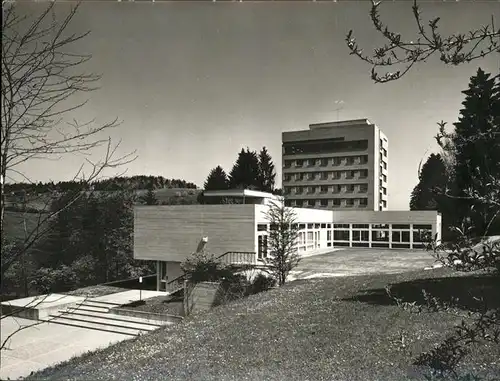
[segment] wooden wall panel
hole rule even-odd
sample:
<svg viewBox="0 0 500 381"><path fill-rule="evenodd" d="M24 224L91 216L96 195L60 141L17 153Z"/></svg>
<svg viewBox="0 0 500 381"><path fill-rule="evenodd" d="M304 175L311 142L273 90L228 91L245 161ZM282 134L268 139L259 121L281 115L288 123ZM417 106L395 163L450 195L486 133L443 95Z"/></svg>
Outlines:
<svg viewBox="0 0 500 381"><path fill-rule="evenodd" d="M229 251L254 251L255 221L255 210L254 205L180 205L176 206L137 206L134 211L134 258L147 260L182 261L196 250L203 237L209 237L205 248L207 252L219 255Z"/></svg>

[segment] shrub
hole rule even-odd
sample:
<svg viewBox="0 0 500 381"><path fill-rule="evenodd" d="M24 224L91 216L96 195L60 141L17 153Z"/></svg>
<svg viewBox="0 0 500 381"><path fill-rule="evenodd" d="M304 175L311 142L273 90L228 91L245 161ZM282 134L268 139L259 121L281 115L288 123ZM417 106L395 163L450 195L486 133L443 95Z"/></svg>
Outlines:
<svg viewBox="0 0 500 381"><path fill-rule="evenodd" d="M270 276L267 276L263 274L258 274L254 279L250 287L250 294L254 294L269 290L271 288L275 286L277 282L275 278Z"/></svg>

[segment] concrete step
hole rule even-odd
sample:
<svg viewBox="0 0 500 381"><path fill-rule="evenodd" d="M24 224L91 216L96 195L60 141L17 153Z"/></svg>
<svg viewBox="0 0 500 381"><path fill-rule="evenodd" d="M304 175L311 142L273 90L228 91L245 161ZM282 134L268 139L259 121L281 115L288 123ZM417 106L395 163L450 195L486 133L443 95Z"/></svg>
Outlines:
<svg viewBox="0 0 500 381"><path fill-rule="evenodd" d="M114 327L96 323L77 321L58 316L59 315L50 315L46 318L39 319L42 321L47 322L53 324L57 324L75 327L89 329L98 331L116 333L135 337L141 335L146 331L129 328L124 328Z"/></svg>
<svg viewBox="0 0 500 381"><path fill-rule="evenodd" d="M159 328L164 325L168 324L167 322L155 321L146 321L145 319L134 317L124 316L111 313L107 313L91 311L84 311L78 310L74 311L62 310L58 311L60 315L78 317L82 319L88 318L90 321L94 318L101 319L105 319L111 323L118 324L123 324L128 325L128 323L132 324L136 324L140 327L146 330Z"/></svg>
<svg viewBox="0 0 500 381"><path fill-rule="evenodd" d="M112 329L130 329L142 331L149 331L157 329L158 327L149 325L145 325L140 323L134 322L128 322L111 320L106 317L84 316L65 313L63 314L54 314L48 316L69 320L80 323L86 323L99 324L108 327Z"/></svg>
<svg viewBox="0 0 500 381"><path fill-rule="evenodd" d="M106 301L102 301L93 299L86 299L88 300L84 300L83 303L94 304L92 305L107 307L114 307L119 306L122 304L120 303Z"/></svg>
<svg viewBox="0 0 500 381"><path fill-rule="evenodd" d="M79 310L86 311L90 311L108 313L111 309L108 307L94 305L83 303L79 303L74 306L68 308L68 310L75 311L81 311Z"/></svg>

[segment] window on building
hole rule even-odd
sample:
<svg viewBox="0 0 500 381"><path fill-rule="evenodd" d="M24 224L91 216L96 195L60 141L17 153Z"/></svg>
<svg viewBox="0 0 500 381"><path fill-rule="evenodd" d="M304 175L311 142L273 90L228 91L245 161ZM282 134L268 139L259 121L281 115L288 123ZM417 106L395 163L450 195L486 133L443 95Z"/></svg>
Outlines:
<svg viewBox="0 0 500 381"><path fill-rule="evenodd" d="M302 230L306 228L306 224L299 224L299 229Z"/></svg>
<svg viewBox="0 0 500 381"><path fill-rule="evenodd" d="M383 168L386 169L387 169L387 163L385 162L383 162Z"/></svg>
<svg viewBox="0 0 500 381"><path fill-rule="evenodd" d="M302 194L303 192L303 187L298 186L300 187L295 187L295 194Z"/></svg>
<svg viewBox="0 0 500 381"><path fill-rule="evenodd" d="M337 198L335 199L333 199L333 206L336 207L340 207L341 203L341 200Z"/></svg>
<svg viewBox="0 0 500 381"><path fill-rule="evenodd" d="M350 224L334 224L334 228L337 229L348 229L350 228Z"/></svg>
<svg viewBox="0 0 500 381"><path fill-rule="evenodd" d="M307 175L307 179L310 180L314 180L315 178L315 173L308 173Z"/></svg>
<svg viewBox="0 0 500 381"><path fill-rule="evenodd" d="M328 165L328 159L326 158L322 158L320 161L320 165L324 167Z"/></svg>
<svg viewBox="0 0 500 381"><path fill-rule="evenodd" d="M347 199L345 200L346 204L347 207L351 207L354 206L354 199Z"/></svg>
<svg viewBox="0 0 500 381"><path fill-rule="evenodd" d="M290 194L291 192L291 187L284 187L284 193L286 194Z"/></svg>
<svg viewBox="0 0 500 381"><path fill-rule="evenodd" d="M383 159L383 155L381 151L379 154L379 161L381 161L382 163Z"/></svg>
<svg viewBox="0 0 500 381"><path fill-rule="evenodd" d="M352 225L353 229L369 229L369 224L354 224Z"/></svg>
<svg viewBox="0 0 500 381"><path fill-rule="evenodd" d="M432 230L432 225L430 224L414 224L413 227L413 229L418 230Z"/></svg>
<svg viewBox="0 0 500 381"><path fill-rule="evenodd" d="M392 224L392 229L408 229L408 230L410 229L410 225L408 224Z"/></svg>
<svg viewBox="0 0 500 381"><path fill-rule="evenodd" d="M320 202L320 205L323 207L327 207L328 205L328 200L324 199L323 198Z"/></svg>
<svg viewBox="0 0 500 381"><path fill-rule="evenodd" d="M347 171L346 174L346 178L349 179L353 179L355 176L357 171L351 170L353 171Z"/></svg>
<svg viewBox="0 0 500 381"><path fill-rule="evenodd" d="M385 209L387 206L387 201L386 200L382 200L382 205Z"/></svg>
<svg viewBox="0 0 500 381"><path fill-rule="evenodd" d="M364 155L360 156L360 164L367 164L368 162L368 155Z"/></svg>
<svg viewBox="0 0 500 381"><path fill-rule="evenodd" d="M368 199L366 198L360 198L359 201L359 206L362 207L366 207L368 204Z"/></svg>
<svg viewBox="0 0 500 381"><path fill-rule="evenodd" d="M385 158L387 155L387 151L384 147L383 150L383 154Z"/></svg>
<svg viewBox="0 0 500 381"><path fill-rule="evenodd" d="M379 141L381 149L383 145L383 140L381 139Z"/></svg>
<svg viewBox="0 0 500 381"><path fill-rule="evenodd" d="M295 166L298 167L302 167L303 165L303 160L296 160L295 162Z"/></svg>
<svg viewBox="0 0 500 381"><path fill-rule="evenodd" d="M342 137L339 138L323 139L319 141L318 140L314 140L295 142L288 142L283 144L284 155L303 154L315 154L337 152L366 151L368 148L368 140L347 141Z"/></svg>
<svg viewBox="0 0 500 381"><path fill-rule="evenodd" d="M368 190L368 184L360 184L359 187L359 192L362 193L366 193Z"/></svg>
<svg viewBox="0 0 500 381"><path fill-rule="evenodd" d="M340 193L341 189L341 186L339 185L333 185L332 189L332 193Z"/></svg>
<svg viewBox="0 0 500 381"><path fill-rule="evenodd" d="M322 193L327 193L328 191L328 186L323 185L323 186L320 187L321 194Z"/></svg>
<svg viewBox="0 0 500 381"><path fill-rule="evenodd" d="M384 173L382 176L383 181L386 182L387 182L387 177Z"/></svg>
<svg viewBox="0 0 500 381"><path fill-rule="evenodd" d="M360 172L360 176L358 177L363 178L369 177L368 176L368 171L367 169L364 169L359 171Z"/></svg>
<svg viewBox="0 0 500 381"><path fill-rule="evenodd" d="M315 188L317 188L313 186L309 186L308 188L307 186L307 192L308 194L312 194L315 193Z"/></svg>
<svg viewBox="0 0 500 381"><path fill-rule="evenodd" d="M389 229L389 225L387 224L372 224L372 229Z"/></svg>
<svg viewBox="0 0 500 381"><path fill-rule="evenodd" d="M267 257L267 235L259 235L258 238L258 258L261 259Z"/></svg>
<svg viewBox="0 0 500 381"><path fill-rule="evenodd" d="M327 241L331 241L332 239L332 232L331 230L327 230Z"/></svg>
<svg viewBox="0 0 500 381"><path fill-rule="evenodd" d="M285 206L289 207L292 206L291 201L292 200L285 200Z"/></svg>
<svg viewBox="0 0 500 381"><path fill-rule="evenodd" d="M284 163L284 167L286 168L290 168L292 163L292 161L290 160L285 160Z"/></svg>
<svg viewBox="0 0 500 381"><path fill-rule="evenodd" d="M388 242L389 240L389 233L388 231L380 230L372 230L372 241Z"/></svg>
<svg viewBox="0 0 500 381"><path fill-rule="evenodd" d="M328 178L328 172L321 172L320 179L323 180L327 180Z"/></svg>
<svg viewBox="0 0 500 381"><path fill-rule="evenodd" d="M308 159L307 164L308 162L308 166L315 166L316 162L316 160L314 159Z"/></svg>
<svg viewBox="0 0 500 381"><path fill-rule="evenodd" d="M386 195L387 195L387 188L383 187L383 194Z"/></svg>
<svg viewBox="0 0 500 381"><path fill-rule="evenodd" d="M355 241L369 241L369 231L352 230L352 240Z"/></svg>
<svg viewBox="0 0 500 381"><path fill-rule="evenodd" d="M345 190L349 193L353 193L355 190L355 186L354 184L350 184L348 185L347 186L347 190Z"/></svg>
<svg viewBox="0 0 500 381"><path fill-rule="evenodd" d="M302 207L303 205L303 200L296 200L296 206L298 207Z"/></svg>
<svg viewBox="0 0 500 381"><path fill-rule="evenodd" d="M381 179L379 181L379 187L383 187L383 183Z"/></svg>
<svg viewBox="0 0 500 381"><path fill-rule="evenodd" d="M334 233L334 241L349 241L349 231L347 230L335 230Z"/></svg>
<svg viewBox="0 0 500 381"><path fill-rule="evenodd" d="M296 173L295 176L295 180L298 181L302 181L303 179L303 173Z"/></svg>
<svg viewBox="0 0 500 381"><path fill-rule="evenodd" d="M340 166L341 164L341 158L339 157L334 157L332 160L332 165L335 166Z"/></svg>
<svg viewBox="0 0 500 381"><path fill-rule="evenodd" d="M314 207L316 202L314 201L316 200L308 200L308 206L313 207Z"/></svg>
<svg viewBox="0 0 500 381"><path fill-rule="evenodd" d="M336 171L332 172L332 179L337 180L341 178L341 171Z"/></svg>
<svg viewBox="0 0 500 381"><path fill-rule="evenodd" d="M315 230L316 229L320 229L321 228L321 224L317 223L315 224L314 225Z"/></svg>
<svg viewBox="0 0 500 381"><path fill-rule="evenodd" d="M259 231L267 231L267 224L258 224L257 229Z"/></svg>
<svg viewBox="0 0 500 381"><path fill-rule="evenodd" d="M353 157L347 157L346 164L349 165L354 165L355 161L355 158Z"/></svg>

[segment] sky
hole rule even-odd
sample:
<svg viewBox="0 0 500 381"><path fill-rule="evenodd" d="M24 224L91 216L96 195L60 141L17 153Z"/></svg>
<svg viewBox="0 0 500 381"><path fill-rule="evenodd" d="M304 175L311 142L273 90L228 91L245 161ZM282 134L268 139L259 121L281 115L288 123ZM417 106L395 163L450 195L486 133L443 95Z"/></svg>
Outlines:
<svg viewBox="0 0 500 381"><path fill-rule="evenodd" d="M102 74L100 90L85 95L89 102L70 116L83 121L95 118L96 124L119 118L120 125L107 133L115 142L121 139L118 155L137 150L138 159L126 166L126 175L153 175L184 179L201 187L211 168L220 165L229 172L241 148L246 147L256 150L267 147L277 168L277 186L281 187L281 131L308 129L310 123L366 118L381 128L389 139L388 210L408 210L409 196L417 181L419 161L439 150L434 139L438 121L443 120L451 124L457 120L469 79L479 66L488 72L499 72L499 54L456 67L447 66L434 59L420 65L398 81L386 84L374 84L370 77L370 66L349 53L345 40L346 33L352 28L360 46L369 52L381 42L369 19L369 1L311 2L127 2L93 1L84 2L70 26L75 33L91 32L74 50L93 54L84 71ZM467 31L490 21L493 14L500 24L500 6L498 0L461 2L422 1L423 19L441 16L440 28L444 34ZM32 181L67 180L72 179L85 158L68 155L57 161L38 160L29 162L22 170ZM412 17L411 2L401 0L384 3L381 9L382 19L409 40L416 38L416 26ZM57 4L57 18L61 18L73 3ZM24 11L35 12L43 5L38 3L22 4Z"/></svg>

